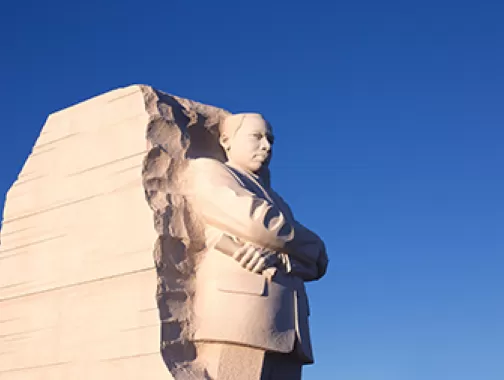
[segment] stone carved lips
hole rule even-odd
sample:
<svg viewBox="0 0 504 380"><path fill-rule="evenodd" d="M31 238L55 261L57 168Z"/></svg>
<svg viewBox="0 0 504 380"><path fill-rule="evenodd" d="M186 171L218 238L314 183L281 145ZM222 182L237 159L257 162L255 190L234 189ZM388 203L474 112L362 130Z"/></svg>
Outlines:
<svg viewBox="0 0 504 380"><path fill-rule="evenodd" d="M254 155L253 159L267 164L270 162L272 154L271 150L267 151L262 151L255 154Z"/></svg>
<svg viewBox="0 0 504 380"><path fill-rule="evenodd" d="M270 154L266 153L260 153L262 154L258 154L254 155L254 159L256 159L260 161L265 162L270 158Z"/></svg>

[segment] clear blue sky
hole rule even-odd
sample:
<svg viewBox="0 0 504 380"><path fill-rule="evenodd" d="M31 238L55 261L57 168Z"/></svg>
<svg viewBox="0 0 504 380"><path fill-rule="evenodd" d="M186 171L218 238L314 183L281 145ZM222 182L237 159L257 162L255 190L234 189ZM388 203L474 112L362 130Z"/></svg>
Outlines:
<svg viewBox="0 0 504 380"><path fill-rule="evenodd" d="M48 114L114 88L135 83L149 84L167 92L223 107L233 111L259 111L266 115L274 126L277 138L273 169L274 188L287 199L300 220L317 231L326 241L332 262L326 279L309 286L312 310L312 332L317 364L305 370L305 380L503 380L504 372L504 3L496 0L350 1L312 0L308 2L252 1L42 1L4 2L0 10L0 163L0 203L22 166Z"/></svg>

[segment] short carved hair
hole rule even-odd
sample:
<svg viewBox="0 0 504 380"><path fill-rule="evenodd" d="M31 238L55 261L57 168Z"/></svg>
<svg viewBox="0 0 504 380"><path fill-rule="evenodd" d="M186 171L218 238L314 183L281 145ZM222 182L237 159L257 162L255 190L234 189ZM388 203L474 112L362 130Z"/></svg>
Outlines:
<svg viewBox="0 0 504 380"><path fill-rule="evenodd" d="M255 113L238 113L240 114L235 114L228 116L220 123L219 128L219 132L222 136L223 133L229 137L233 137L243 124L245 119L251 117L255 118L259 118L265 120L261 114Z"/></svg>

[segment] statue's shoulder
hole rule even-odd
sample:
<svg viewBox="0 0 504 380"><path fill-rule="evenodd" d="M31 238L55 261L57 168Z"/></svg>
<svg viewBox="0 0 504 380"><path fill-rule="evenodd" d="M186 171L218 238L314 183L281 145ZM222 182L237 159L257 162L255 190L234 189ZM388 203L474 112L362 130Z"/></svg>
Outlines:
<svg viewBox="0 0 504 380"><path fill-rule="evenodd" d="M209 169L226 170L227 166L221 162L215 159L209 158L195 158L189 160L189 166L194 169L200 169L202 170Z"/></svg>
<svg viewBox="0 0 504 380"><path fill-rule="evenodd" d="M196 173L210 175L216 173L223 173L229 171L228 167L223 163L215 159L209 158L197 158L188 160L188 167L191 172Z"/></svg>
<svg viewBox="0 0 504 380"><path fill-rule="evenodd" d="M233 177L231 172L227 165L215 159L207 158L197 158L195 159L190 159L188 162L188 173L191 177L196 178L200 180L212 180L212 182L219 178Z"/></svg>

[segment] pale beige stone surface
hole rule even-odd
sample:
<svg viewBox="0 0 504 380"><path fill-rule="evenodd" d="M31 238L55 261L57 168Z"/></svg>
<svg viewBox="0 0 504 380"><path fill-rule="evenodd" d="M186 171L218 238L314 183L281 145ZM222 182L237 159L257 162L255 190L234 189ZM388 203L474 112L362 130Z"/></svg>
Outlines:
<svg viewBox="0 0 504 380"><path fill-rule="evenodd" d="M316 280L323 276L327 268L327 257L322 240L295 218L289 206L271 187L268 166L274 138L272 128L262 115L246 113L227 116L221 124L219 142L226 154L225 162L210 158L191 158L184 173L184 191L191 210L204 227L205 244L196 269L193 313L194 339L204 346L219 343L224 347L216 359L215 349L199 353L210 363L209 368L215 368L213 361L218 360L217 379L228 378L262 380L300 379L302 365L313 363L313 359L309 330L309 308L304 282ZM224 247L222 240L235 242L235 247ZM250 371L245 376L243 364L249 362ZM259 374L253 374L252 368L259 368Z"/></svg>
<svg viewBox="0 0 504 380"><path fill-rule="evenodd" d="M176 98L157 92L148 86L131 86L110 92L50 115L17 180L7 194L1 231L0 260L0 376L1 380L28 379L168 379L170 375L160 352L162 347L170 347L161 341L168 334L160 329L160 318L156 295L162 298L163 290L158 281L153 250L159 235L154 227L152 211L146 202L142 178L143 163L147 152L162 137L170 139L166 125L173 121L183 108ZM206 110L205 106L185 100L179 100L189 108ZM208 107L218 114L224 111ZM156 136L156 124L162 127Z"/></svg>
<svg viewBox="0 0 504 380"><path fill-rule="evenodd" d="M170 379L268 379L301 378L301 365L313 362L308 327L308 303L303 282L319 279L325 272L328 261L321 238L295 220L289 207L270 187L268 166L271 147L271 128L260 114L230 115L227 111L159 92L147 86L131 86L104 94L50 116L17 180L7 195L0 245L0 379Z"/></svg>

